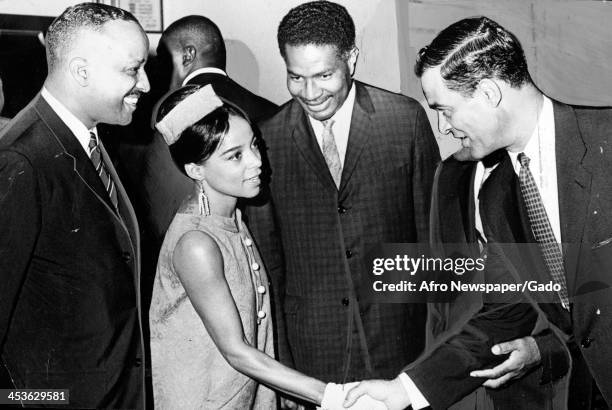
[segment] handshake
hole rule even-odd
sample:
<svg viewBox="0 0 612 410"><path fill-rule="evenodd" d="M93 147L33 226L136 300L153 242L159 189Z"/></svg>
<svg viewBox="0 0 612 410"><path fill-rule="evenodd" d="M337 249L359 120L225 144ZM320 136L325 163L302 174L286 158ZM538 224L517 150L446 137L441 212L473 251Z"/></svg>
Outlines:
<svg viewBox="0 0 612 410"><path fill-rule="evenodd" d="M326 386L320 409L325 410L343 410L347 409L358 410L387 410L387 406L382 402L374 399L366 394L359 397L353 405L345 408L344 404L347 393L353 388L359 384L358 382L343 384L328 383Z"/></svg>

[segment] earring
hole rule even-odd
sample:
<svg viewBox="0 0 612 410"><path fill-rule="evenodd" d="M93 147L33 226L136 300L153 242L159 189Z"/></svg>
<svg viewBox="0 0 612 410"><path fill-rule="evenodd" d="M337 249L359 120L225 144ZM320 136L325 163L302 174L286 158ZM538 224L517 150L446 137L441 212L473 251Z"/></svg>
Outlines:
<svg viewBox="0 0 612 410"><path fill-rule="evenodd" d="M199 184L200 188L200 192L198 196L198 203L200 215L209 216L210 216L210 209L208 197L205 195L203 184Z"/></svg>

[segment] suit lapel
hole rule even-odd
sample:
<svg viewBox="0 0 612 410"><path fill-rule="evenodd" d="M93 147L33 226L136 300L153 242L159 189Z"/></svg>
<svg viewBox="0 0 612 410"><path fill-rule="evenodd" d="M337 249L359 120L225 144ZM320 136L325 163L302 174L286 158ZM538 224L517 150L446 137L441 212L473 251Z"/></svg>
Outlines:
<svg viewBox="0 0 612 410"><path fill-rule="evenodd" d="M579 250L577 244L581 242L590 198L591 174L585 166L587 155L585 144L579 129L576 116L572 108L568 106L554 101L553 105L555 124L555 135L557 178L559 201L561 230L563 242L569 245L564 248L566 273L570 295L574 284Z"/></svg>
<svg viewBox="0 0 612 410"><path fill-rule="evenodd" d="M100 140L100 146L103 160L113 179L117 188L120 209L133 226L131 228L127 228L115 211L108 193L99 178L90 159L77 139L67 126L40 95L34 106L36 110L49 129L58 144L57 157L62 156L70 162L79 182L84 184L105 207L118 224L122 225L128 236L134 241L138 242L137 225L132 224L135 220L134 214L124 189L121 184L115 170Z"/></svg>
<svg viewBox="0 0 612 410"><path fill-rule="evenodd" d="M330 173L309 121L303 110L298 103L294 103L295 105L293 109L297 111L292 117L296 119L295 126L292 133L292 137L299 150L304 158L323 185L330 187L336 190L336 186Z"/></svg>
<svg viewBox="0 0 612 410"><path fill-rule="evenodd" d="M51 132L59 145L59 150L56 156L63 155L67 160L72 161L74 171L80 181L84 184L94 193L96 197L108 207L110 212L112 212L112 205L108 194L99 177L96 172L90 159L77 139L67 126L40 95L34 106L36 110Z"/></svg>
<svg viewBox="0 0 612 410"><path fill-rule="evenodd" d="M132 249L131 250L136 262L136 273L140 272L140 254L139 256L140 245L139 230L136 216L128 196L108 155L101 141L99 142L103 161L113 180L117 191L119 216L114 212L112 208L109 209L112 213L117 222L123 229L130 239ZM106 198L108 195L105 190ZM137 282L137 289L139 285Z"/></svg>
<svg viewBox="0 0 612 410"><path fill-rule="evenodd" d="M371 135L376 131L372 125L371 115L374 113L374 108L368 92L361 83L355 81L356 92L354 105L352 113L347 148L339 190L341 196L345 189L358 162L359 158Z"/></svg>

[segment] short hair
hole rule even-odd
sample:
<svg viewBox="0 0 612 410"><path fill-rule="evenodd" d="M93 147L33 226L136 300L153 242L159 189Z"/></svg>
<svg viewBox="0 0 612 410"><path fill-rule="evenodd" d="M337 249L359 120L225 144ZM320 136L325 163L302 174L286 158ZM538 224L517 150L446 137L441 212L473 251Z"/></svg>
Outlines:
<svg viewBox="0 0 612 410"><path fill-rule="evenodd" d="M219 28L213 21L206 17L199 15L190 15L175 21L164 30L163 37L177 41L182 44L187 40L193 42L197 48L199 54L211 65L218 68L225 69L226 65L226 49L223 37Z"/></svg>
<svg viewBox="0 0 612 410"><path fill-rule="evenodd" d="M253 130L249 117L239 108L226 100L223 100L223 105L217 108L183 130L177 140L169 146L172 159L183 174L187 175L184 166L190 163L200 164L207 160L215 151L229 130L229 120L232 115L246 120ZM187 85L176 90L166 97L157 111L156 122L160 122L170 111L190 95L201 89L204 85Z"/></svg>
<svg viewBox="0 0 612 410"><path fill-rule="evenodd" d="M279 25L277 36L278 44L282 57L286 58L285 45L296 46L313 44L318 45L331 45L336 46L339 53L342 57L347 57L349 52L355 47L355 25L346 8L338 4L327 1L314 1L297 6L290 10L283 18Z"/></svg>
<svg viewBox="0 0 612 410"><path fill-rule="evenodd" d="M115 20L121 20L134 22L140 26L136 18L128 11L108 5L97 3L83 3L69 7L51 23L45 38L48 68L50 72L54 69L63 56L72 46L78 36L79 32L84 29L101 32L105 23Z"/></svg>
<svg viewBox="0 0 612 410"><path fill-rule="evenodd" d="M523 49L519 41L513 34L491 19L482 16L463 19L451 25L439 33L430 44L419 51L415 66L415 74L420 78L427 69L440 66L441 76L448 88L461 93L467 96L471 96L481 80L485 78L502 80L516 88L531 82Z"/></svg>

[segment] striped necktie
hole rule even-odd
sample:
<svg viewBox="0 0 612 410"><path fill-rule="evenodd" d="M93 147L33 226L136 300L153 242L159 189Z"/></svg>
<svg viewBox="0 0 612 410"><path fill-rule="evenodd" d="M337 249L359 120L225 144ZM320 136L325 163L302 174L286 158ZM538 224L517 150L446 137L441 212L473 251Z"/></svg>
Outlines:
<svg viewBox="0 0 612 410"><path fill-rule="evenodd" d="M116 189L114 182L103 161L100 148L96 134L90 131L90 136L89 147L90 157L95 169L101 180L110 198L115 210L118 210L118 201Z"/></svg>
<svg viewBox="0 0 612 410"><path fill-rule="evenodd" d="M558 293L564 308L569 310L569 299L565 276L563 261L560 246L556 241L553 231L533 176L529 169L529 165L530 159L523 153L519 153L518 158L521 165L519 176L519 181L521 193L525 202L529 221L534 235L539 244L546 265L551 275L554 282L561 285L561 289Z"/></svg>
<svg viewBox="0 0 612 410"><path fill-rule="evenodd" d="M339 154L332 129L334 122L333 120L323 121L324 129L322 135L322 152L325 160L328 166L329 170L337 188L339 188L342 172L342 167Z"/></svg>

